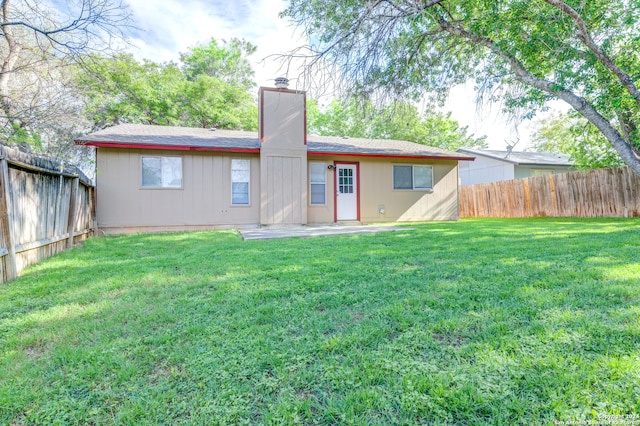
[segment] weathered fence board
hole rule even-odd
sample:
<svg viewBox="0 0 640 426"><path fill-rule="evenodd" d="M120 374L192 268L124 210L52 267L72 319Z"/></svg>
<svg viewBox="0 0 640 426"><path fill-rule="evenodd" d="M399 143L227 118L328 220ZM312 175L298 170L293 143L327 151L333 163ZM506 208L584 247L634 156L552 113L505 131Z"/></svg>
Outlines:
<svg viewBox="0 0 640 426"><path fill-rule="evenodd" d="M533 217L540 216L563 217L640 217L640 178L626 167L620 167L532 177L528 178L460 187L460 217Z"/></svg>
<svg viewBox="0 0 640 426"><path fill-rule="evenodd" d="M65 167L55 162L45 159L33 157L12 149L0 146L0 254L1 282L13 279L26 267L59 252L92 235L95 228L95 189L89 180L78 169Z"/></svg>
<svg viewBox="0 0 640 426"><path fill-rule="evenodd" d="M0 229L2 229L3 238L2 239L3 247L6 251L6 255L3 255L1 264L2 270L2 281L16 277L18 273L16 262L16 255L10 213L12 205L11 193L9 185L8 162L6 158L0 158Z"/></svg>

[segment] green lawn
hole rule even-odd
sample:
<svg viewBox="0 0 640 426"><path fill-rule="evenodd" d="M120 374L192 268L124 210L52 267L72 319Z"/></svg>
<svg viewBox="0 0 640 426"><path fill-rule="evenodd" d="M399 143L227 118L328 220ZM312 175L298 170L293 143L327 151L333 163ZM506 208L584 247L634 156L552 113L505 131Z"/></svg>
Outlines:
<svg viewBox="0 0 640 426"><path fill-rule="evenodd" d="M566 421L594 421L609 416L624 416L639 423L640 401L640 219L617 220L535 219L531 220L469 220L411 225L415 230L367 235L243 242L234 231L104 237L88 240L84 246L54 257L26 271L21 279L0 286L0 424L358 424L551 425Z"/></svg>

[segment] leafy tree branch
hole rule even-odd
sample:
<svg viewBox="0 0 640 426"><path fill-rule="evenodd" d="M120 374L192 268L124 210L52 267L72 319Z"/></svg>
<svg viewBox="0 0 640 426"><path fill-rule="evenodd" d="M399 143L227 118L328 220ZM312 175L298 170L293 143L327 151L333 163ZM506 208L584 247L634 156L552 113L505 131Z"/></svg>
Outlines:
<svg viewBox="0 0 640 426"><path fill-rule="evenodd" d="M586 2L579 0L507 0L496 2L465 0L420 1L408 0L371 2L365 0L312 2L294 0L282 14L304 29L309 40L308 57L303 71L311 73L323 68L331 70L336 77L329 84L351 93L372 94L414 99L425 95L433 95L440 101L454 84L474 79L480 96L488 96L489 101L501 101L507 112L524 111L525 116L532 116L552 98L563 100L590 122L634 171L640 175L640 135L638 131L640 116L640 93L638 89L640 58L632 52L639 51L640 5L639 0L594 0Z"/></svg>

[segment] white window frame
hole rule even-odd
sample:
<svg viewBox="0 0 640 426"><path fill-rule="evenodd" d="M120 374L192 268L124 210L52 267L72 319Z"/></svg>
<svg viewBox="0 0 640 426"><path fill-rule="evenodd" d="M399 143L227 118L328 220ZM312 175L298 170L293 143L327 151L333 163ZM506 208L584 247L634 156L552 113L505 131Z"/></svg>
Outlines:
<svg viewBox="0 0 640 426"><path fill-rule="evenodd" d="M393 190L398 191L433 191L433 165L417 164L392 164L392 186ZM411 167L411 176L412 182L411 181L412 188L396 188L395 177L395 167L399 167ZM415 171L417 167L424 168L429 168L431 187L416 187L415 182L416 182L415 175Z"/></svg>
<svg viewBox="0 0 640 426"><path fill-rule="evenodd" d="M246 207L251 205L251 160L246 158L236 158L231 160L230 176L231 184L230 190L231 192L231 205L234 206ZM247 183L247 203L234 203L233 189L234 183ZM247 181L234 181L234 163L238 161L246 162L248 165L248 176Z"/></svg>
<svg viewBox="0 0 640 426"><path fill-rule="evenodd" d="M318 162L309 162L309 204L312 206L326 206L327 202L327 182L326 163ZM324 189L323 194L324 194L322 203L314 203L312 199L312 190L311 192L312 185L323 185ZM323 182L313 182L312 177L311 169L314 165L321 168L323 172Z"/></svg>
<svg viewBox="0 0 640 426"><path fill-rule="evenodd" d="M183 189L184 180L183 167L183 158L179 156L171 156L149 155L140 155L140 187L143 189ZM162 181L162 159L178 159L180 163L180 185L165 185L161 180L160 185L145 185L144 178L144 160L149 158L153 158L160 159L160 165L161 169L160 171L161 179Z"/></svg>

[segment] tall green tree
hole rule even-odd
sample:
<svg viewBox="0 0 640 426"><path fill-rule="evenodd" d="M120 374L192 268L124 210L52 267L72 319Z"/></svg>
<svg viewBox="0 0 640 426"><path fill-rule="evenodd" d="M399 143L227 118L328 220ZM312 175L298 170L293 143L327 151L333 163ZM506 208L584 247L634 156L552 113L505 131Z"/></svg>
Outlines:
<svg viewBox="0 0 640 426"><path fill-rule="evenodd" d="M506 109L525 111L525 116L531 116L550 99L561 99L598 129L620 156L636 173L640 174L640 134L638 128L640 120L640 55L635 54L640 50L640 0L422 0L355 0L351 1L331 0L317 1L293 0L282 14L304 29L309 39L308 71L323 67L342 77L335 82L350 91L368 94L380 91L400 97L414 96L433 91L444 97L452 85L475 78L479 90L491 100L502 100ZM304 56L299 49L295 57Z"/></svg>
<svg viewBox="0 0 640 426"><path fill-rule="evenodd" d="M219 43L216 39L211 39L208 44L196 45L180 55L183 71L188 80L195 80L198 76L205 75L216 78L228 84L244 87L248 90L254 88L254 72L247 57L255 52L257 47L249 42L233 37L229 42Z"/></svg>
<svg viewBox="0 0 640 426"><path fill-rule="evenodd" d="M533 147L539 151L567 154L571 156L572 162L577 169L590 169L619 166L624 164L617 153L597 129L585 119L574 112L552 115L537 122L537 126L532 135Z"/></svg>
<svg viewBox="0 0 640 426"><path fill-rule="evenodd" d="M373 106L370 102L343 101L336 99L332 100L328 105L320 106L314 99L309 99L307 103L307 132L325 136L372 137L368 124L370 124L369 118L373 117L375 111Z"/></svg>
<svg viewBox="0 0 640 426"><path fill-rule="evenodd" d="M409 141L450 150L455 150L462 147L471 148L487 148L486 137L476 137L468 132L468 127L462 127L448 114L432 111L426 111L421 114L414 105L406 103L398 103L382 107L378 107L369 102L352 99L347 101L334 100L324 108L319 108L316 101L310 101L307 108L308 126L309 132L327 136L345 136L381 139L392 139Z"/></svg>
<svg viewBox="0 0 640 426"><path fill-rule="evenodd" d="M78 75L78 86L87 99L87 116L95 129L122 123L138 123L162 125L179 125L193 127L256 130L257 126L257 110L252 68L246 56L254 52L256 48L244 41L235 39L221 45L213 38L208 44L197 46L180 55L181 63L158 63L147 60L139 62L131 54L121 54L114 57L92 57Z"/></svg>
<svg viewBox="0 0 640 426"><path fill-rule="evenodd" d="M88 99L86 114L95 129L126 122L164 125L175 125L181 122L179 105L184 95L185 79L177 65L172 63L160 64L146 60L139 62L130 54L120 54L111 58L96 56L86 61L86 66L78 71L78 88Z"/></svg>

